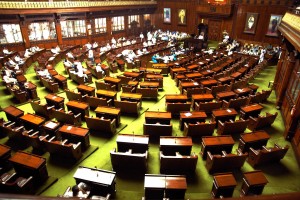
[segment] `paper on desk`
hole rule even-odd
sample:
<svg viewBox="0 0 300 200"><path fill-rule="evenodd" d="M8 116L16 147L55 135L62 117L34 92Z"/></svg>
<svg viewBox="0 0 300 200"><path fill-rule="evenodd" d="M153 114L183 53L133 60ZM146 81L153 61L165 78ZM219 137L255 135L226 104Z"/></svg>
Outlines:
<svg viewBox="0 0 300 200"><path fill-rule="evenodd" d="M67 129L67 130L71 130L72 128L72 126L68 126Z"/></svg>
<svg viewBox="0 0 300 200"><path fill-rule="evenodd" d="M189 112L184 114L186 115L185 116L189 117L189 116L193 115Z"/></svg>
<svg viewBox="0 0 300 200"><path fill-rule="evenodd" d="M227 109L227 112L231 113L232 111L229 109Z"/></svg>

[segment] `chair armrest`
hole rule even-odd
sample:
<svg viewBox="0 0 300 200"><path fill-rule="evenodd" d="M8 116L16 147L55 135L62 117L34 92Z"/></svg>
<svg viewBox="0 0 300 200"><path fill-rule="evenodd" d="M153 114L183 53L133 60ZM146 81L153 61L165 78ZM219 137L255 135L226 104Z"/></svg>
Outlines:
<svg viewBox="0 0 300 200"><path fill-rule="evenodd" d="M53 109L54 108L55 108L54 104L53 106L47 107L47 109L48 111Z"/></svg>
<svg viewBox="0 0 300 200"><path fill-rule="evenodd" d="M32 137L35 136L39 134L39 131L37 131L35 132L28 136Z"/></svg>
<svg viewBox="0 0 300 200"><path fill-rule="evenodd" d="M67 143L68 139L64 139L66 140L62 141L62 145L66 145L64 144Z"/></svg>
<svg viewBox="0 0 300 200"><path fill-rule="evenodd" d="M40 136L39 139L42 140L46 139L49 135L45 135L47 136ZM54 137L55 137L55 136L54 135ZM50 140L49 139L49 141L50 141Z"/></svg>
<svg viewBox="0 0 300 200"><path fill-rule="evenodd" d="M81 113L76 114L78 115L74 115L75 118L81 117Z"/></svg>
<svg viewBox="0 0 300 200"><path fill-rule="evenodd" d="M76 143L78 144L73 144L74 149L77 149L81 144L81 142Z"/></svg>
<svg viewBox="0 0 300 200"><path fill-rule="evenodd" d="M259 152L255 150L254 150L251 146L249 150L255 154L256 155L260 154L259 153Z"/></svg>
<svg viewBox="0 0 300 200"><path fill-rule="evenodd" d="M207 159L208 157L211 161L213 159L213 155L208 151L207 152Z"/></svg>
<svg viewBox="0 0 300 200"><path fill-rule="evenodd" d="M54 136L47 141L50 142L55 139L55 136Z"/></svg>
<svg viewBox="0 0 300 200"><path fill-rule="evenodd" d="M21 126L17 128L14 130L18 131L25 128L23 127L25 126Z"/></svg>

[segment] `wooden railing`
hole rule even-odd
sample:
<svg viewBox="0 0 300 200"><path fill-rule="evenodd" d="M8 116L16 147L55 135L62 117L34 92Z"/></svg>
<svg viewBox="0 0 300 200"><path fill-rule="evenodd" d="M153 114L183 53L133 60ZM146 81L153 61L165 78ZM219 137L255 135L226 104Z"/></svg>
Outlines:
<svg viewBox="0 0 300 200"><path fill-rule="evenodd" d="M44 2L21 2L13 1L15 2L9 1L0 1L0 9L34 9L57 8L68 8L89 7L99 7L118 6L122 6L143 5L157 5L157 1L153 0L138 0L134 1L64 1Z"/></svg>

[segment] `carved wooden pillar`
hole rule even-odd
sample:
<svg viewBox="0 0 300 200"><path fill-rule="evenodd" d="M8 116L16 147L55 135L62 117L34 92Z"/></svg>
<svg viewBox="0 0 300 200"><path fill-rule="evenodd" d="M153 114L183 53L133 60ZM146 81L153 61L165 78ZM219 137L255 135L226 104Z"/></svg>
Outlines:
<svg viewBox="0 0 300 200"><path fill-rule="evenodd" d="M112 25L113 27L112 17L108 17L106 18L107 20L107 32L109 36L108 40L109 39L113 38L112 37Z"/></svg>
<svg viewBox="0 0 300 200"><path fill-rule="evenodd" d="M90 19L86 19L86 30L88 42L91 43L92 41L91 42L92 38L92 29L91 20Z"/></svg>
<svg viewBox="0 0 300 200"><path fill-rule="evenodd" d="M55 22L55 26L57 38L58 45L62 45L63 43L62 36L62 32L61 28L60 19L58 18L56 18Z"/></svg>
<svg viewBox="0 0 300 200"><path fill-rule="evenodd" d="M25 48L30 48L29 34L28 31L29 31L28 28L28 24L25 20L21 20L20 23L20 28L23 39L24 40L24 44Z"/></svg>
<svg viewBox="0 0 300 200"><path fill-rule="evenodd" d="M290 52L290 53L286 55L286 58L283 64L284 65L286 65L285 69L284 69L280 71L277 70L277 73L285 73L281 76L283 76L283 79L280 84L282 85L278 87L277 96L276 105L279 107L281 107L283 99L284 99L286 90L287 90L288 85L290 78L290 76L294 67L295 63L295 57L293 52ZM283 72L284 71L286 72Z"/></svg>
<svg viewBox="0 0 300 200"><path fill-rule="evenodd" d="M277 69L276 74L274 80L273 89L274 87L276 94L277 92L277 86L279 85L278 83L279 75L282 69L282 67L286 57L286 53L287 55L288 53L286 49L282 49L282 54L281 52L280 58L277 64Z"/></svg>

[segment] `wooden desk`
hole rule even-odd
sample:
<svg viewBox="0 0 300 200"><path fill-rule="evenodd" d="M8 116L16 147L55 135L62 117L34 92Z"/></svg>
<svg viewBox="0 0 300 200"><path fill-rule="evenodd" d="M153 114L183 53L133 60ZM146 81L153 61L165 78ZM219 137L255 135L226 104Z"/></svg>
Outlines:
<svg viewBox="0 0 300 200"><path fill-rule="evenodd" d="M250 147L251 147L254 149L260 149L263 147L261 146L267 145L268 140L270 137L266 131L262 130L258 131L257 131L249 133L244 133L240 135L239 143L239 147L242 151L244 153L249 151Z"/></svg>
<svg viewBox="0 0 300 200"><path fill-rule="evenodd" d="M146 111L145 114L145 122L148 124L154 124L158 122L162 124L166 124L170 125L170 122L172 118L171 113L172 112L160 112L150 111Z"/></svg>
<svg viewBox="0 0 300 200"><path fill-rule="evenodd" d="M141 79L140 78L140 73L136 72L124 72L123 75L127 77L131 77L137 80Z"/></svg>
<svg viewBox="0 0 300 200"><path fill-rule="evenodd" d="M68 110L70 110L75 114L81 113L81 119L84 120L85 118L85 116L89 116L89 105L86 103L85 103L78 101L73 100L66 103L66 105L67 106Z"/></svg>
<svg viewBox="0 0 300 200"><path fill-rule="evenodd" d="M83 95L87 95L86 94L89 96L95 96L95 89L94 87L81 84L77 86L77 90Z"/></svg>
<svg viewBox="0 0 300 200"><path fill-rule="evenodd" d="M218 81L214 79L209 79L211 80L204 80L199 83L204 87L206 87L210 88L210 87L218 85Z"/></svg>
<svg viewBox="0 0 300 200"><path fill-rule="evenodd" d="M75 143L81 142L82 151L85 151L90 145L89 133L89 129L80 127L78 127L71 125L63 125L58 131L58 136L61 136L63 140L64 139L68 139L68 142L77 144Z"/></svg>
<svg viewBox="0 0 300 200"><path fill-rule="evenodd" d="M91 192L98 194L101 193L101 195L105 196L109 193L113 195L115 192L115 185L116 173L112 171L103 170L101 169L91 168L80 166L79 167L73 176L76 181L76 184L80 184L78 183L83 182L91 186L92 190Z"/></svg>
<svg viewBox="0 0 300 200"><path fill-rule="evenodd" d="M235 118L237 114L238 114L236 110L232 108L228 109L224 110L225 109L217 110L213 110L212 113L212 121L215 121L217 124L219 119L221 121L223 122L225 121L229 121L231 120L235 121Z"/></svg>
<svg viewBox="0 0 300 200"><path fill-rule="evenodd" d="M247 96L252 93L252 89L251 89L248 87L244 88L239 88L234 90L234 91L239 97L243 96Z"/></svg>
<svg viewBox="0 0 300 200"><path fill-rule="evenodd" d="M137 87L139 83L138 81L129 81L127 84L127 85L135 87Z"/></svg>
<svg viewBox="0 0 300 200"><path fill-rule="evenodd" d="M231 99L235 99L236 95L237 97L236 93L235 93L232 91L226 91L224 92L220 92L216 94L216 96L217 100L221 101L224 100L229 101Z"/></svg>
<svg viewBox="0 0 300 200"><path fill-rule="evenodd" d="M129 101L133 101L142 103L141 98L142 100L142 94L136 93L126 93L122 92L120 96L121 101L125 100Z"/></svg>
<svg viewBox="0 0 300 200"><path fill-rule="evenodd" d="M120 85L121 79L112 77L105 77L104 80L105 83L110 83L116 85L117 92L118 91L120 91L121 87L121 83Z"/></svg>
<svg viewBox="0 0 300 200"><path fill-rule="evenodd" d="M59 74L52 77L54 78L57 83L58 81L59 86L64 89L67 89L68 88L67 83L67 78Z"/></svg>
<svg viewBox="0 0 300 200"><path fill-rule="evenodd" d="M186 79L186 76L183 74L177 74L175 78L176 86L178 86L182 79Z"/></svg>
<svg viewBox="0 0 300 200"><path fill-rule="evenodd" d="M51 136L56 136L56 132L57 132L60 126L60 123L55 121L49 121L45 122L42 126L43 129L47 136L48 133Z"/></svg>
<svg viewBox="0 0 300 200"><path fill-rule="evenodd" d="M185 122L188 123L205 122L205 120L207 117L206 113L204 112L196 111L192 111L194 112L180 112L180 130L183 130L184 128L184 124Z"/></svg>
<svg viewBox="0 0 300 200"><path fill-rule="evenodd" d="M231 74L230 77L231 77L235 80L239 79L241 77L242 73L239 72L235 72Z"/></svg>
<svg viewBox="0 0 300 200"><path fill-rule="evenodd" d="M46 120L46 119L40 116L32 114L26 114L20 117L20 118L23 123L24 127L28 130L33 129L37 131L40 130L40 129L42 125Z"/></svg>
<svg viewBox="0 0 300 200"><path fill-rule="evenodd" d="M159 88L159 82L155 82L145 81L143 82L141 82L139 83L141 88Z"/></svg>
<svg viewBox="0 0 300 200"><path fill-rule="evenodd" d="M248 120L249 116L255 117L259 117L258 116L263 108L264 107L259 104L254 104L250 105L244 106L240 108L240 117L246 120L247 118Z"/></svg>
<svg viewBox="0 0 300 200"><path fill-rule="evenodd" d="M3 108L4 113L5 111L6 116L9 121L18 122L19 122L19 118L24 115L24 111L23 111L20 109L14 106L10 105L10 106Z"/></svg>
<svg viewBox="0 0 300 200"><path fill-rule="evenodd" d="M162 151L164 155L176 155L176 152L178 152L183 155L190 155L193 143L192 142L192 138L190 137L181 137L165 136L161 136L160 139L160 151Z"/></svg>
<svg viewBox="0 0 300 200"><path fill-rule="evenodd" d="M98 106L95 110L96 116L100 118L103 116L104 118L115 119L116 119L116 124L117 128L119 126L121 122L121 117L120 119L121 114L121 110L118 108L109 107L103 106Z"/></svg>
<svg viewBox="0 0 300 200"><path fill-rule="evenodd" d="M213 100L214 98L215 97L211 94L192 94L192 105L193 109L195 106L195 102L208 102Z"/></svg>
<svg viewBox="0 0 300 200"><path fill-rule="evenodd" d="M183 93L183 90L189 88L199 88L200 86L201 85L197 82L193 82L195 81L191 82L181 82L180 84L180 88L179 88L181 93Z"/></svg>
<svg viewBox="0 0 300 200"><path fill-rule="evenodd" d="M149 136L142 135L124 134L119 134L116 139L118 152L125 152L131 149L133 153L145 153L148 149L149 140Z"/></svg>
<svg viewBox="0 0 300 200"><path fill-rule="evenodd" d="M200 71L200 73L204 76L210 76L214 74L216 72L212 70L206 70L204 71Z"/></svg>
<svg viewBox="0 0 300 200"><path fill-rule="evenodd" d="M42 157L28 153L24 152L18 151L8 160L12 163L17 174L20 176L26 177L33 176L33 180L37 183L41 183L45 182L48 178L48 172L46 166L46 159Z"/></svg>
<svg viewBox="0 0 300 200"><path fill-rule="evenodd" d="M259 171L255 171L247 172L243 174L244 178L243 179L243 183L241 189L241 196L252 195L258 195L262 194L262 192L265 186L268 182L268 181L262 172L258 170Z"/></svg>
<svg viewBox="0 0 300 200"><path fill-rule="evenodd" d="M188 64L187 69L191 71L194 70L198 71L199 67L199 65L195 64L191 64L193 65L189 65ZM201 76L203 76L202 73ZM199 74L200 74L200 73L199 72Z"/></svg>
<svg viewBox="0 0 300 200"><path fill-rule="evenodd" d="M186 188L187 190L187 187L186 176L174 175L146 174L145 177L144 181L145 197L147 199L163 199L164 197L172 199L184 199Z"/></svg>
<svg viewBox="0 0 300 200"><path fill-rule="evenodd" d="M227 197L232 197L234 190L235 186L236 188L237 183L232 173L222 173L224 174L220 174L213 176L213 185L211 193L213 198L220 198L220 196Z"/></svg>
<svg viewBox="0 0 300 200"><path fill-rule="evenodd" d="M11 156L11 148L3 144L0 144L0 168L2 168L1 172L2 171L6 171L10 169L11 168L11 164L9 163L9 159Z"/></svg>
<svg viewBox="0 0 300 200"><path fill-rule="evenodd" d="M113 100L112 101L112 105L114 105L114 101L117 97L117 92L115 91L101 90L97 90L96 93L97 97L101 98L101 97L109 99Z"/></svg>
<svg viewBox="0 0 300 200"><path fill-rule="evenodd" d="M171 68L170 70L171 78L174 79L176 73L180 72L184 72L188 70L187 69L182 67L178 67L180 68Z"/></svg>
<svg viewBox="0 0 300 200"><path fill-rule="evenodd" d="M31 82L26 82L24 85L26 90L28 94L30 99L36 99L38 97L36 89L37 88L36 85Z"/></svg>
<svg viewBox="0 0 300 200"><path fill-rule="evenodd" d="M212 155L213 154L222 154L222 151L226 151L227 153L231 153L232 149L233 146L235 142L231 136L227 135L222 135L224 136L206 136L202 137L201 147L201 151L200 154L201 154L203 159L205 160L207 157L207 152L210 151Z"/></svg>
<svg viewBox="0 0 300 200"><path fill-rule="evenodd" d="M168 103L166 102L171 103L179 102L186 103L188 101L188 97L186 95L178 94L167 94L165 95L166 103Z"/></svg>
<svg viewBox="0 0 300 200"><path fill-rule="evenodd" d="M203 75L202 74L198 72L193 72L195 73L191 73L185 74L186 77L191 79L198 78L202 77Z"/></svg>
<svg viewBox="0 0 300 200"><path fill-rule="evenodd" d="M64 109L64 98L53 94L47 94L45 97L47 104L50 106L54 105L56 109L60 109L60 108Z"/></svg>
<svg viewBox="0 0 300 200"><path fill-rule="evenodd" d="M231 77L227 76L228 77L223 77L218 79L219 82L223 85L227 84L230 85L233 79Z"/></svg>
<svg viewBox="0 0 300 200"><path fill-rule="evenodd" d="M163 75L159 74L146 74L145 78L150 79L163 79Z"/></svg>

